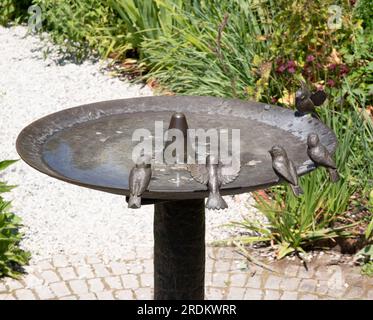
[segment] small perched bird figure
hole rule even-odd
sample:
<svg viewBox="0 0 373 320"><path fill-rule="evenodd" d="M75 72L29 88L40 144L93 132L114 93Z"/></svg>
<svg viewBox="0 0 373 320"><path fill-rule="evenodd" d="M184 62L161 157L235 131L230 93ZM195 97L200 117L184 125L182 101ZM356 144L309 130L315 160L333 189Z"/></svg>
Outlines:
<svg viewBox="0 0 373 320"><path fill-rule="evenodd" d="M301 115L305 114L306 113L310 113L318 118L318 115L315 107L323 104L327 97L325 92L322 90L320 90L314 93L311 93L309 89L306 84L307 83L302 82L301 84L301 88L300 89L296 91L295 98L295 104L296 108Z"/></svg>
<svg viewBox="0 0 373 320"><path fill-rule="evenodd" d="M215 210L228 208L228 206L226 202L220 194L220 187L225 184L232 182L236 179L240 170L240 166L228 166L223 164L219 161L213 156L209 155L206 159L206 164L192 164L188 165L188 169L195 180L202 184L207 184L209 192L208 199L206 203L206 208Z"/></svg>
<svg viewBox="0 0 373 320"><path fill-rule="evenodd" d="M310 133L307 138L307 143L308 147L307 149L307 153L310 159L317 165L325 167L328 171L330 178L331 182L336 182L339 180L339 176L336 165L329 152L325 146L321 144L318 136L316 133Z"/></svg>
<svg viewBox="0 0 373 320"><path fill-rule="evenodd" d="M273 146L269 152L272 158L272 165L274 170L278 176L289 182L293 192L295 196L300 196L304 192L298 184L298 177L294 163L289 159L286 152L282 146L277 145Z"/></svg>
<svg viewBox="0 0 373 320"><path fill-rule="evenodd" d="M141 207L141 196L145 191L149 185L152 173L151 166L151 160L149 156L141 156L137 161L135 167L131 169L129 177L129 188L130 194L128 202L128 207L134 209Z"/></svg>

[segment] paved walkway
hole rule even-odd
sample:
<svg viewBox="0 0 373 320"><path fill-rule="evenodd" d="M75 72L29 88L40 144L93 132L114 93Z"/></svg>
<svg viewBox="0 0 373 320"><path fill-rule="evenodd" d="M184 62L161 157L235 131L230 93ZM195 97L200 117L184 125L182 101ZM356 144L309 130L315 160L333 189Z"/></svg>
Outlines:
<svg viewBox="0 0 373 320"><path fill-rule="evenodd" d="M275 272L268 271L251 264L247 264L245 259L230 248L207 247L206 276L206 299L237 299L241 300L276 299L290 300L295 299L368 299L373 300L373 278L361 276L359 268L346 265L330 265L333 261L326 255L318 258L308 265L309 271L305 270L298 261L283 261L272 263L271 267ZM6 279L0 280L0 300L12 299L82 299L86 300L97 299L152 299L153 291L153 271L152 248L146 247L137 247L125 260L105 262L96 257L66 256L61 255L27 267L27 274L20 280Z"/></svg>

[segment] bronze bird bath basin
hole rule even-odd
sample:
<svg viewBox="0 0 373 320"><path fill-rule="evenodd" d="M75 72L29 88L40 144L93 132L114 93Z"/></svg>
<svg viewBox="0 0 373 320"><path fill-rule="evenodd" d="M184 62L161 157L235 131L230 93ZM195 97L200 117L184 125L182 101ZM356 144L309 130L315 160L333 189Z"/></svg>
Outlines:
<svg viewBox="0 0 373 320"><path fill-rule="evenodd" d="M146 139L153 139L156 135L154 121L164 121L166 131L171 117L176 111L185 114L189 128L229 130L234 129L240 130L240 172L233 182L223 185L220 191L222 195L238 194L268 187L282 182L272 169L270 156L268 150L275 144L285 145L289 158L294 162L298 175L302 175L316 168L307 155L307 135L314 132L318 134L322 143L330 153L334 153L337 143L334 133L317 119L309 116L297 117L292 110L266 104L229 99L184 96L172 97L161 96L107 101L67 109L47 116L32 123L21 132L17 140L17 150L23 160L39 171L55 178L81 186L125 196L129 196L128 177L133 164L131 154L135 144L132 139L133 132L142 127L151 133ZM193 179L187 169L181 166L161 165L154 167L149 186L142 196L142 204L155 204L154 235L154 285L155 299L204 299L205 230L204 200L208 195L207 187Z"/></svg>

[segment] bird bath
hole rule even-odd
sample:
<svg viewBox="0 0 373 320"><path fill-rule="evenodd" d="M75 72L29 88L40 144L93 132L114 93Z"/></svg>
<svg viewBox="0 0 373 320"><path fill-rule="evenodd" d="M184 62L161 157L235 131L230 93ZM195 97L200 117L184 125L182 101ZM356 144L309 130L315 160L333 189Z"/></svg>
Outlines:
<svg viewBox="0 0 373 320"><path fill-rule="evenodd" d="M220 194L225 195L238 194L268 187L282 182L272 168L271 155L267 152L273 145L280 144L284 146L299 175L305 174L316 168L314 164L307 156L307 136L311 133L318 133L321 142L330 153L334 153L337 143L334 133L317 119L310 116L296 116L293 110L265 104L238 100L207 97L192 97L188 96L166 97L161 96L108 101L85 105L61 111L47 116L32 123L21 132L17 140L17 150L23 160L36 169L52 177L81 186L125 196L129 196L129 173L134 165L131 156L135 144L132 138L133 132L137 129L147 129L150 134L145 139L153 139L156 134L155 121L164 121L166 130L171 117L176 112L185 114L189 128L229 130L236 129L240 130L240 170L236 180L221 186ZM154 291L155 299L204 299L205 232L204 200L208 195L207 186L199 183L192 177L186 166L178 165L159 165L155 164L152 169L152 178L147 189L142 195L142 204L155 204L154 231Z"/></svg>

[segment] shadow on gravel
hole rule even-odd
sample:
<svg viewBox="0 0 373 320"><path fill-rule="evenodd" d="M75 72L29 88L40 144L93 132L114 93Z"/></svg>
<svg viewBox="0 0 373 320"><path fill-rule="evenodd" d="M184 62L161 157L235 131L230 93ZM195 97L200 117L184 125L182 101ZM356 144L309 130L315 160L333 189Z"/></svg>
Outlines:
<svg viewBox="0 0 373 320"><path fill-rule="evenodd" d="M48 59L52 60L55 64L59 66L63 66L68 64L72 64L81 65L85 62L89 61L90 62L95 63L99 61L99 57L92 52L87 45L81 47L80 45L74 47L69 44L69 49L66 47L60 45L54 44L47 38L40 36L36 35L40 38L41 43L31 50L33 54L32 58L39 60L44 60ZM23 37L25 38L28 36L36 36L32 34L27 34Z"/></svg>

